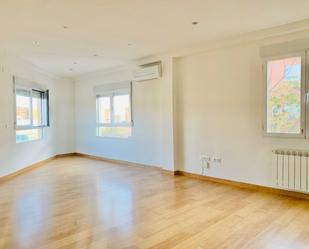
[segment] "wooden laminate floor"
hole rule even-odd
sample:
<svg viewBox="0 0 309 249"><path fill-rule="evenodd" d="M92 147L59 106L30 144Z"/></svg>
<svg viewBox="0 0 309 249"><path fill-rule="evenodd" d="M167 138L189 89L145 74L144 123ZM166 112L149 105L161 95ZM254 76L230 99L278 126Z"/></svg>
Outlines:
<svg viewBox="0 0 309 249"><path fill-rule="evenodd" d="M175 177L163 174L159 171L154 169L113 164L80 157L69 157L54 160L39 168L0 184L0 249L7 249L61 249L95 249L121 249L167 248L188 249L216 249L220 248L235 249L245 248L284 249L309 248L309 202L301 200L228 186L179 176Z"/></svg>

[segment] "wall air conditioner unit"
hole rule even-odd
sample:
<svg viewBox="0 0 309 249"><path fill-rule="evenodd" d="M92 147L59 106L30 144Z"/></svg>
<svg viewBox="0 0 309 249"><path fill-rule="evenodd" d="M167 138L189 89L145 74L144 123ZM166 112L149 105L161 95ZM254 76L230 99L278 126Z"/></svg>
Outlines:
<svg viewBox="0 0 309 249"><path fill-rule="evenodd" d="M161 78L162 74L162 66L161 61L159 62L157 62L146 64L139 66L139 68L134 71L134 81L138 82L143 81L151 80L153 79L157 79Z"/></svg>

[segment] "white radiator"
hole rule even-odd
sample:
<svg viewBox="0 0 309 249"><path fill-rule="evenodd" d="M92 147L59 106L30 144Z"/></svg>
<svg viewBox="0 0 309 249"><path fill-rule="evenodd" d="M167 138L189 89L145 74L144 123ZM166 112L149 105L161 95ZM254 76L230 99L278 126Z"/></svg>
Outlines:
<svg viewBox="0 0 309 249"><path fill-rule="evenodd" d="M309 151L296 150L282 149L278 149L273 151L273 162L275 174L275 185L279 188L285 189L298 192L302 192L309 193L309 188L308 184L309 176L309 172L308 168L309 164Z"/></svg>

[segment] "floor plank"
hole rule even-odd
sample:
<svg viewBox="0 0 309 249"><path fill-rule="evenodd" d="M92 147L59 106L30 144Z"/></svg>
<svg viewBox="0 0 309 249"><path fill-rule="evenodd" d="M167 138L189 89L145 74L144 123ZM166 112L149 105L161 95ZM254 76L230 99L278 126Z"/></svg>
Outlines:
<svg viewBox="0 0 309 249"><path fill-rule="evenodd" d="M184 249L253 248L281 248L309 248L309 205L308 201L255 191L179 176L166 175L156 169L115 164L75 156L55 159L38 168L0 184L0 249L7 249L140 249L149 248L168 249L172 248Z"/></svg>

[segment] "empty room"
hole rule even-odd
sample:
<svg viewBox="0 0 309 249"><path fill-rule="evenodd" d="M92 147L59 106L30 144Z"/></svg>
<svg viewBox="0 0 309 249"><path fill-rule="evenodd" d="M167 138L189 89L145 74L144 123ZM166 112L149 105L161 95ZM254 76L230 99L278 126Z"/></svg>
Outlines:
<svg viewBox="0 0 309 249"><path fill-rule="evenodd" d="M309 0L303 0L90 0L0 0L0 242L0 249L309 249Z"/></svg>

